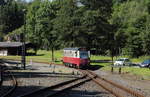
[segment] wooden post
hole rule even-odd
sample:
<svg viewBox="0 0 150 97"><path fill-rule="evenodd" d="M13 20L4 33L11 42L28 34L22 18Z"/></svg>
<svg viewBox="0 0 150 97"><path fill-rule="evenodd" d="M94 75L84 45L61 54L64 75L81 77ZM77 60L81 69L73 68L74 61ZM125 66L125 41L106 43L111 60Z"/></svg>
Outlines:
<svg viewBox="0 0 150 97"><path fill-rule="evenodd" d="M111 66L111 71L113 74L114 69L113 71L113 66Z"/></svg>
<svg viewBox="0 0 150 97"><path fill-rule="evenodd" d="M0 64L0 83L2 80L1 76L2 78L2 69Z"/></svg>
<svg viewBox="0 0 150 97"><path fill-rule="evenodd" d="M2 72L3 69L1 64L0 67L0 82L2 82L3 78L2 74L3 70Z"/></svg>
<svg viewBox="0 0 150 97"><path fill-rule="evenodd" d="M119 74L121 74L121 67L119 67Z"/></svg>
<svg viewBox="0 0 150 97"><path fill-rule="evenodd" d="M113 52L112 54L112 63L111 70L112 74L114 69L113 68L114 63L113 62Z"/></svg>

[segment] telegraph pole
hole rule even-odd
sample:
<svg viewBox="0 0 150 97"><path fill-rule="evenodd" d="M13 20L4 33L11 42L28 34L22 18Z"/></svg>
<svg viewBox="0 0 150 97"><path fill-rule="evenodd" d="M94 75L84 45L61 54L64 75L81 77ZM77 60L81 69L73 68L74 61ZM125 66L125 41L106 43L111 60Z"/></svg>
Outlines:
<svg viewBox="0 0 150 97"><path fill-rule="evenodd" d="M24 19L24 30L22 34L22 60L21 60L24 70L26 69L26 53L25 40L26 26L26 9L23 9Z"/></svg>

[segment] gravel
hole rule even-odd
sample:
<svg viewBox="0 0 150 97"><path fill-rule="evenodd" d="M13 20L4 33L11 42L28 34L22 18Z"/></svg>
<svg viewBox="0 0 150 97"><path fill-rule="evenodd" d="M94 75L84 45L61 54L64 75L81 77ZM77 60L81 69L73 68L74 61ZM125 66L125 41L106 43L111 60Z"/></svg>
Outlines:
<svg viewBox="0 0 150 97"><path fill-rule="evenodd" d="M79 74L81 73L76 70L72 68L69 68L64 66L52 65L37 63L32 63L32 62L28 64L27 63L26 70L23 70L21 66L22 65L10 64L12 63L6 64L13 70L11 70L17 79L18 83L18 87L17 88L14 92L11 97L16 97L23 94L36 90L42 88L53 85L58 84L58 83L73 79L82 76ZM146 97L150 97L150 81L146 80L140 80L136 79L136 77L130 75L122 74L121 75L104 71L103 71L99 69L94 71L96 73L99 75L100 75L107 79L115 82L124 86L128 88L130 88L141 93ZM67 91L68 92L64 92L63 96L66 97L114 97L114 96L99 86L95 83L91 81L90 82L86 82L86 83L82 85ZM63 95L59 96L62 97L62 96Z"/></svg>
<svg viewBox="0 0 150 97"><path fill-rule="evenodd" d="M25 94L36 90L42 88L54 85L59 83L62 82L76 78L81 76L77 70L69 68L67 68L63 66L56 66L52 65L50 66L47 64L41 64L37 63L27 64L26 70L24 70L18 65L14 64L10 64L10 61L9 64L7 62L6 64L17 80L18 84L18 86L15 91L11 94L11 97L17 97L17 96ZM3 83L7 83L1 87L4 87L6 85L8 86L10 82L5 82ZM5 75L7 75L6 73Z"/></svg>
<svg viewBox="0 0 150 97"><path fill-rule="evenodd" d="M117 83L118 84L123 85L123 86L131 89L138 92L139 93L143 94L145 97L150 97L150 91L149 93L150 89L150 81L148 80L141 80L136 77L136 76L128 74L121 74L113 73L112 75L112 73L108 71L97 70L93 72L95 72L95 73L107 79Z"/></svg>
<svg viewBox="0 0 150 97"><path fill-rule="evenodd" d="M62 82L73 79L71 78L63 78L59 77L61 78L57 77L52 77L54 78L50 77L42 77L44 78L38 77L40 78L36 77L38 78L17 78L18 84L18 86L14 93L13 92L12 97L16 97L16 96L31 92L32 91L42 88L54 85L59 83Z"/></svg>
<svg viewBox="0 0 150 97"><path fill-rule="evenodd" d="M69 90L66 92L60 96L58 97L62 97L62 96L63 95L63 97L114 97L116 96L114 96L102 88L92 81L88 81L90 82L87 82L84 84L70 90Z"/></svg>
<svg viewBox="0 0 150 97"><path fill-rule="evenodd" d="M11 77L10 76L9 74L8 76L4 76L2 84L2 86L0 86L0 97L3 95L5 95L7 92L8 91L13 87L13 82ZM5 75L5 72L4 73Z"/></svg>

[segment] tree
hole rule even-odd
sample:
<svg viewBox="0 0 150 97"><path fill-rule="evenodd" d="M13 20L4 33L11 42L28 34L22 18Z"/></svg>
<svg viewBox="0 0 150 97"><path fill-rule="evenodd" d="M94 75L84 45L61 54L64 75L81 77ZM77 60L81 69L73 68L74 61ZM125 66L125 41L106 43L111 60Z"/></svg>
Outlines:
<svg viewBox="0 0 150 97"><path fill-rule="evenodd" d="M71 45L72 47L79 46L84 46L88 48L97 48L97 50L101 49L101 51L104 50L103 47L104 43L107 43L103 41L106 37L111 28L109 23L108 20L110 18L111 10L108 9L111 9L111 2L106 1L102 0L103 1L95 0L63 0L59 2L61 6L54 21L54 26L56 30L59 34L59 39L63 41L64 46L70 47Z"/></svg>
<svg viewBox="0 0 150 97"><path fill-rule="evenodd" d="M75 39L77 39L78 31L79 31L78 28L80 24L80 22L79 24L80 19L77 15L76 10L78 9L76 3L75 4L74 0L64 0L60 1L60 4L61 6L57 13L57 15L54 21L54 27L58 34L59 34L59 38L62 42L63 41L64 44L62 45L67 46L76 46L77 44L75 43Z"/></svg>
<svg viewBox="0 0 150 97"><path fill-rule="evenodd" d="M52 60L54 59L53 57L53 53L55 46L56 48L58 44L57 37L56 31L54 31L53 24L53 20L56 16L55 15L55 10L56 12L55 8L56 8L55 4L51 3L52 2L45 0L46 1L37 0L39 1L34 1L31 5L28 12L27 16L28 18L27 22L28 28L28 36L30 41L37 44L38 46L38 48L42 48L48 50L52 49Z"/></svg>
<svg viewBox="0 0 150 97"><path fill-rule="evenodd" d="M83 12L83 17L82 21L83 31L87 36L87 42L88 42L87 44L89 48L96 48L96 51L102 54L102 53L104 54L106 50L110 48L107 44L109 42L108 37L111 32L111 26L108 20L110 19L112 10L111 9L112 5L112 1L110 0L81 0L81 1L83 5L85 10Z"/></svg>
<svg viewBox="0 0 150 97"><path fill-rule="evenodd" d="M41 36L37 35L36 31L37 17L37 11L39 10L41 2L41 0L36 0L33 2L32 3L28 8L27 17L27 33L28 31L27 35L28 41L32 42L33 43L38 45L39 48L41 41L40 40L42 39L38 38Z"/></svg>
<svg viewBox="0 0 150 97"><path fill-rule="evenodd" d="M23 14L22 9L26 7L20 2L18 2L14 0L6 0L8 1L3 3L5 4L1 5L0 6L1 11L0 20L0 33L2 33L2 35L5 35L22 26L23 24Z"/></svg>
<svg viewBox="0 0 150 97"><path fill-rule="evenodd" d="M145 35L141 33L145 33L146 29L147 28L145 23L146 23L147 20L145 19L148 17L148 13L147 6L144 5L147 5L148 0L138 1L134 0L130 1L128 0L128 1L120 3L121 4L114 4L114 11L112 15L111 22L114 26L115 29L114 30L115 35L116 43L120 45L116 45L117 50L121 49L122 50L122 54L129 55L133 57L137 57L143 54L143 43L145 44L147 43L142 41L144 41L142 37Z"/></svg>

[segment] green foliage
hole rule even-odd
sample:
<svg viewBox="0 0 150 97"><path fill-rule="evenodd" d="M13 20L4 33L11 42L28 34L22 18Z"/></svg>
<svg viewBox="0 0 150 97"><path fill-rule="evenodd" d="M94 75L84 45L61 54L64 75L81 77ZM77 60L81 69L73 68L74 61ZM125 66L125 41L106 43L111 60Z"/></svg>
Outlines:
<svg viewBox="0 0 150 97"><path fill-rule="evenodd" d="M129 74L135 76L136 76L142 80L150 80L150 70L147 68L141 68L129 67L125 67L121 69L123 70L121 72L124 74ZM111 66L106 66L101 69L104 70L110 71L111 70ZM114 68L114 72L118 73L119 72L119 68Z"/></svg>
<svg viewBox="0 0 150 97"><path fill-rule="evenodd" d="M62 42L63 40L63 46L73 46L75 44L74 39L77 37L78 33L78 26L77 28L79 20L78 20L79 18L75 16L77 16L76 12L77 8L76 3L73 2L73 0L63 0L61 1L60 2L61 6L62 5L58 11L56 15L58 16L54 19L54 28L57 33L58 33L58 37Z"/></svg>
<svg viewBox="0 0 150 97"><path fill-rule="evenodd" d="M5 2L2 0L0 2L0 40L3 40L4 36L11 36L14 41L20 41L19 37L23 30L23 23L26 21L26 26L27 30L25 34L26 34L26 41L31 42L37 44L38 49L44 49L48 50L52 49L60 49L66 47L86 47L90 49L95 50L95 54L102 55L112 55L110 56L119 55L128 55L131 57L138 57L142 55L150 55L150 1L148 0L51 0L53 1L45 0L33 0L33 2L27 3L23 1L17 0L8 0ZM27 7L27 13L24 22L23 19L24 18L22 9Z"/></svg>
<svg viewBox="0 0 150 97"><path fill-rule="evenodd" d="M49 49L52 47L58 46L57 45L57 43L55 43L56 38L56 34L54 30L53 29L53 22L52 22L55 17L55 7L51 2L47 1L45 1L37 0L33 2L29 8L29 10L27 14L27 26L28 34L27 32L29 40L30 41L37 44L40 48L44 48L48 50Z"/></svg>
<svg viewBox="0 0 150 97"><path fill-rule="evenodd" d="M110 16L111 10L111 2L108 3L108 2L96 0L81 0L81 5L79 6L77 2L74 1L76 0L63 0L61 1L60 2L61 6L57 13L56 17L54 21L54 27L57 32L58 34L59 32L59 38L62 42L64 47L71 47L80 46L84 46L88 48L96 48L97 52L98 51L104 52L104 45L106 45L107 39L106 39L108 34L109 34L111 28L109 22L108 24L108 19ZM110 11L105 11L108 10ZM103 41L106 40L105 42Z"/></svg>
<svg viewBox="0 0 150 97"><path fill-rule="evenodd" d="M31 42L36 43L36 41L38 45L38 42L41 42L38 37L35 36L37 36L36 31L36 24L37 20L36 17L37 11L40 7L40 4L41 0L37 0L35 1L29 6L27 14L27 21L26 19L27 23L27 33L28 31L27 36L28 38Z"/></svg>
<svg viewBox="0 0 150 97"><path fill-rule="evenodd" d="M115 27L115 35L116 43L120 45L117 45L119 51L119 49L121 49L123 54L129 55L132 57L137 57L143 54L149 54L148 48L149 42L149 38L144 38L149 35L148 26L150 22L149 21L149 17L150 15L148 13L148 7L146 6L148 2L148 0L144 0L140 1L132 0L133 1L128 1L118 4L114 5L114 11L112 15L111 22Z"/></svg>
<svg viewBox="0 0 150 97"><path fill-rule="evenodd" d="M22 2L18 2L14 0L8 0L6 1L0 5L0 14L1 12L0 17L0 33L2 33L2 35L5 35L22 26L23 24L23 13L22 9L25 8L25 4L24 6ZM3 36L1 37L0 35L1 39Z"/></svg>

